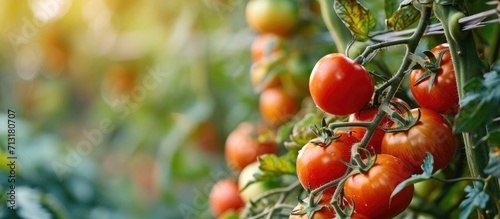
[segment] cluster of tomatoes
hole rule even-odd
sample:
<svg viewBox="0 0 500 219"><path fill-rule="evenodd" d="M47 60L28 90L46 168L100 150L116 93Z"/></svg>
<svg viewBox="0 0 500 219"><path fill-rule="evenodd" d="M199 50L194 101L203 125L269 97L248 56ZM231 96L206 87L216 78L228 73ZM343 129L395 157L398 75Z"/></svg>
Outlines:
<svg viewBox="0 0 500 219"><path fill-rule="evenodd" d="M345 199L336 201L354 206L355 211L351 218L392 218L405 210L411 202L414 190L413 185L408 186L391 198L391 195L398 184L416 174L422 173L421 167L427 152L434 156L434 170L442 169L448 165L454 155L457 143L450 124L440 113L454 114L458 109L458 96L452 62L447 45L443 44L431 50L434 56L425 60L425 67L411 71L410 89L421 108L410 109L408 104L397 98L393 98L389 107L385 111L391 112L392 117L397 117L394 113L400 115L400 120L384 116L376 128L366 146L369 151L374 151L377 155L370 168L353 169L340 188L335 184L324 190L320 203L326 203L324 208L313 213L312 218L333 218L335 214L334 207L329 203L336 189L342 189ZM312 72L309 83L311 95L317 106L327 113L338 115L349 115L349 122L353 124L348 131L337 131L329 136L322 136L309 142L299 152L296 165L297 174L304 189L313 190L343 177L348 168L345 163L351 161L353 146L362 140L366 132L365 122L372 122L381 108L370 102L374 92L374 84L371 74L361 65L341 54L329 54L319 60ZM293 212L298 212L305 207L300 203ZM292 215L293 218L304 218L308 216L304 215ZM365 153L365 159L359 166L369 163ZM406 121L411 123L408 127L401 129Z"/></svg>
<svg viewBox="0 0 500 219"><path fill-rule="evenodd" d="M305 96L303 90L298 88L301 82L305 88L308 84L300 81L293 75L293 71L297 71L295 64L298 60L291 54L289 39L294 34L299 22L299 4L295 1L251 0L247 3L245 15L248 25L257 35L250 48L252 64L249 78L254 89L259 95L259 109L263 124L255 124L251 122L243 122L230 133L225 144L225 156L228 166L239 175L239 180L225 179L218 181L211 190L209 200L211 211L216 217L223 218L243 208L246 203L268 190L282 186L278 180L268 180L247 185L250 181L254 181L254 174L259 173L258 157L265 154L277 154L278 148L273 137L266 134L292 118L297 113L301 99Z"/></svg>
<svg viewBox="0 0 500 219"><path fill-rule="evenodd" d="M317 130L318 136L301 147L296 160L296 171L298 180L305 191L322 190L315 203L324 207L316 211L305 211L308 200L299 203L291 213L289 218L334 218L336 215L332 200L339 202L341 207L354 206L354 211L350 218L391 218L406 210L415 192L412 184L391 198L392 193L398 184L422 171L421 166L427 152L434 157L434 170L445 168L454 156L457 143L450 124L441 114L455 114L458 110L458 96L451 56L445 43L432 49L427 58L422 60L419 68L411 72L409 88L420 107L412 109L404 100L394 97L387 106L384 95L374 97L375 85L373 77L362 65L344 55L337 53L328 54L319 60L306 81L310 96L318 108L329 115L347 118L347 128L331 130L328 126ZM244 121L228 136L225 146L225 156L228 166L240 176L238 181L227 178L216 183L210 192L209 202L212 213L219 218L226 218L241 210L244 206L270 189L286 186L281 180L259 181L248 186L249 182L255 181L255 174L262 174L257 158L265 154L278 154L278 147L271 134L267 136L266 131L275 129L296 115L299 109L299 103L304 96L299 93L300 85L290 87L294 80L288 80L290 57L288 39L296 30L299 19L299 7L295 1L249 0L246 9L246 17L249 27L258 34L251 47L252 66L250 72L250 80L255 90L260 95L259 108L264 124L258 125ZM366 145L359 146L375 119L385 114L370 134ZM341 191L342 197L338 197L337 189ZM346 174L350 167L352 172Z"/></svg>

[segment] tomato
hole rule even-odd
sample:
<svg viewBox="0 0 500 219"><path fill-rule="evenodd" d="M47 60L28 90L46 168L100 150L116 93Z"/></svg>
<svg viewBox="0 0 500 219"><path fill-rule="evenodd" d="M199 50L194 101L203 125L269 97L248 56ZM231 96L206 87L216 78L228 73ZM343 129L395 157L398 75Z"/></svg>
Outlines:
<svg viewBox="0 0 500 219"><path fill-rule="evenodd" d="M296 164L296 169L299 180L302 186L306 189L310 186L312 190L313 190L331 181L338 179L347 171L347 166L340 161L348 162L350 161L351 153L351 148L354 143L359 141L349 133L344 131L337 131L334 135L340 137L326 146L314 143L314 140L309 142L299 151ZM327 193L333 193L336 187L336 185L326 190Z"/></svg>
<svg viewBox="0 0 500 219"><path fill-rule="evenodd" d="M242 189L251 181L255 180L254 174L262 174L262 172L259 168L259 162L257 161L251 164L250 164L244 168L241 172L239 176L238 184L240 192L240 195L245 202L249 202L247 201L253 200L265 192L271 189L280 187L279 182L270 180L266 181L256 182L250 185L243 190Z"/></svg>
<svg viewBox="0 0 500 219"><path fill-rule="evenodd" d="M225 157L228 164L233 170L237 171L241 171L245 167L251 163L255 162L258 156L265 154L276 153L277 149L275 143L271 142L261 142L257 141L256 137L260 131L258 127L248 122L244 122L239 125L236 129L232 131L226 140L225 147Z"/></svg>
<svg viewBox="0 0 500 219"><path fill-rule="evenodd" d="M280 78L276 75L266 75L270 72L267 66L263 65L262 65L258 62L252 64L250 72L250 77L251 83L255 91L260 92L267 89L272 88L281 87L281 83Z"/></svg>
<svg viewBox="0 0 500 219"><path fill-rule="evenodd" d="M348 201L352 199L355 207L355 211L371 218L392 218L405 210L412 200L414 189L413 185L406 187L390 200L390 196L398 184L411 177L412 173L411 169L401 160L393 156L384 154L379 154L375 163L366 173L360 173L350 177L346 181L344 185L344 194Z"/></svg>
<svg viewBox="0 0 500 219"><path fill-rule="evenodd" d="M312 97L316 105L322 110L328 113L336 115L348 115L356 112L360 110L368 104L374 92L374 82L372 76L366 71L364 67L345 56L339 53L332 53L321 58L316 64L311 74L309 82L309 89Z"/></svg>
<svg viewBox="0 0 500 219"><path fill-rule="evenodd" d="M382 129L386 129L392 126L393 122L386 115L384 117L379 125L376 129L369 142L367 145L373 147L377 154L381 154L381 143L385 133ZM358 112L350 115L348 121L351 122L371 122L375 117L379 109L377 108L372 108L368 109L365 109ZM362 127L348 127L352 131L352 135L361 141L364 136L366 132L366 128ZM366 148L371 150L369 147Z"/></svg>
<svg viewBox="0 0 500 219"><path fill-rule="evenodd" d="M283 51L283 45L284 43L282 39L278 36L274 34L266 33L268 34L262 34L257 37L253 42L251 46L251 57L253 62L257 62L265 58L278 54Z"/></svg>
<svg viewBox="0 0 500 219"><path fill-rule="evenodd" d="M299 9L297 1L291 0L250 0L247 4L245 13L247 22L250 28L259 33L273 33L285 37L291 34L297 25L299 18Z"/></svg>
<svg viewBox="0 0 500 219"><path fill-rule="evenodd" d="M442 169L450 162L455 152L456 146L456 140L450 125L444 117L438 113L430 109L420 108L420 119L417 123L407 131L390 133L386 133L382 141L382 154L389 154L398 157L414 169L414 173L422 173L421 166L426 155L426 152L430 152L434 158L434 170ZM411 112L414 117L416 117L418 113L418 109L412 109Z"/></svg>
<svg viewBox="0 0 500 219"><path fill-rule="evenodd" d="M234 180L228 179L224 179L217 182L213 187L210 193L209 198L209 202L210 208L213 214L217 217L221 215L225 212L229 210L237 210L241 209L245 205L239 194L238 184Z"/></svg>
<svg viewBox="0 0 500 219"><path fill-rule="evenodd" d="M319 210L314 212L310 219L331 219L335 218L336 214L333 205L330 204L331 198L332 200L332 195L326 194L324 194L321 199L319 203L319 204L325 206ZM308 215L307 214L297 215L290 214L290 215L289 219L307 219ZM370 217L367 217L361 214L357 213L353 213L350 218L353 219L367 219ZM304 209L303 205L299 203L292 211L293 212L297 212ZM304 202L308 203L309 198L307 198L303 200Z"/></svg>
<svg viewBox="0 0 500 219"><path fill-rule="evenodd" d="M264 90L261 95L259 101L259 108L262 118L267 122L273 125L278 125L288 120L295 115L298 110L298 105L295 99L284 90L280 88L269 88L271 89Z"/></svg>
<svg viewBox="0 0 500 219"><path fill-rule="evenodd" d="M386 116L384 117L375 131L371 139L368 144L370 146L374 148L377 154L381 154L381 146L382 140L385 134L384 129L388 129L395 123ZM372 122L378 112L379 108L370 108L368 109L363 109L356 113L351 114L348 119L348 122ZM352 135L361 141L364 136L366 132L366 128L362 127L349 127L349 130L353 131ZM401 104L408 108L410 108L408 104L404 101L398 98L393 98L391 102L396 102ZM391 105L390 108L400 113L404 113L404 109L395 105Z"/></svg>
<svg viewBox="0 0 500 219"><path fill-rule="evenodd" d="M426 69L418 69L411 72L410 79L410 89L415 99L419 104L420 106L445 114L457 114L459 107L459 98L457 89L456 78L450 52L448 49L444 54L444 55L440 64L440 69L436 76L434 83L430 92L428 90L430 80L430 76L417 84L414 83L428 70ZM449 44L442 44L433 48L431 51L437 58L440 51L449 47Z"/></svg>

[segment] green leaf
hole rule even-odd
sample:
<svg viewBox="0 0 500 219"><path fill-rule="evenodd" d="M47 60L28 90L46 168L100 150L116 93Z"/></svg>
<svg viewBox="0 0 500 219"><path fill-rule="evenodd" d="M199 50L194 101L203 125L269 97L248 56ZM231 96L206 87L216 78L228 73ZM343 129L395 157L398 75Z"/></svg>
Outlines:
<svg viewBox="0 0 500 219"><path fill-rule="evenodd" d="M464 87L465 93L464 97L460 101L461 108L458 114L455 124L455 132L458 133L468 131L472 131L482 126L490 124L494 119L500 115L500 65L496 65L491 72L484 74L484 79L475 78L467 82Z"/></svg>
<svg viewBox="0 0 500 219"><path fill-rule="evenodd" d="M279 144L283 144L288 138L294 127L295 121L291 121L291 122L286 123L283 125L281 125L277 132L276 137L276 142Z"/></svg>
<svg viewBox="0 0 500 219"><path fill-rule="evenodd" d="M384 7L386 18L387 19L396 11L398 7L397 4L398 1L396 0L385 0L384 3Z"/></svg>
<svg viewBox="0 0 500 219"><path fill-rule="evenodd" d="M297 157L298 152L294 151L290 151L287 153L279 157L273 154L267 154L260 157L259 156L260 168L263 172L263 177L272 176L279 176L288 174L295 175L295 161Z"/></svg>
<svg viewBox="0 0 500 219"><path fill-rule="evenodd" d="M393 29L396 31L400 31L405 29L416 22L420 17L420 12L414 7L410 5L411 6L404 7L400 9L395 12L388 18L386 23L388 27Z"/></svg>
<svg viewBox="0 0 500 219"><path fill-rule="evenodd" d="M370 11L363 7L360 3L355 0L335 0L334 4L334 8L337 14L342 21L346 26L353 34L354 37L359 41L364 41L368 40L368 33L375 28L377 23L376 19Z"/></svg>
<svg viewBox="0 0 500 219"><path fill-rule="evenodd" d="M467 194L465 199L461 202L460 207L462 210L459 215L459 219L467 219L470 214L476 207L483 209L485 208L489 198L488 194L483 191L482 190L483 184L480 182L476 182L476 187L474 188L469 185L465 188L465 191L469 194Z"/></svg>
<svg viewBox="0 0 500 219"><path fill-rule="evenodd" d="M497 178L500 178L500 149L497 148L496 151L494 151L490 152L489 156L489 160L488 164L484 170L485 173L493 176Z"/></svg>
<svg viewBox="0 0 500 219"><path fill-rule="evenodd" d="M415 174L413 175L408 179L400 183L394 190L391 195L391 199L398 193L404 189L407 186L423 181L430 179L433 175L432 173L433 171L433 162L434 164L433 156L428 152L427 151L425 159L424 157L424 162L421 167L424 173L420 174ZM435 175L439 174L439 171L436 171Z"/></svg>

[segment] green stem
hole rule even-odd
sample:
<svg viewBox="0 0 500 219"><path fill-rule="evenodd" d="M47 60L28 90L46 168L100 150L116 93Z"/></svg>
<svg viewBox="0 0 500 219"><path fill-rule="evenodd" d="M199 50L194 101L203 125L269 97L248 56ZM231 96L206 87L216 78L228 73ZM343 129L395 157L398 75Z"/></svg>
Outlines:
<svg viewBox="0 0 500 219"><path fill-rule="evenodd" d="M465 14L461 12L457 6L434 4L434 12L436 16L442 23L446 38L449 45L457 81L458 94L461 100L464 96L464 91L463 87L466 82L473 78L477 77L481 78L482 74L486 72L487 68L480 59L477 53L473 34L469 31L462 32L458 21L461 17L465 17ZM466 155L468 162L471 176L477 178L486 178L486 174L483 171L487 165L489 158L489 145L485 142L479 143L481 138L487 134L487 127L482 127L472 132L462 133L464 141ZM491 186L487 188L487 193L500 197L500 188L497 180ZM493 218L498 211L492 202L487 208L494 210L489 214L483 211L480 216L484 218Z"/></svg>
<svg viewBox="0 0 500 219"><path fill-rule="evenodd" d="M333 39L338 52L341 53L345 53L347 43L353 38L349 31L345 26L337 15L334 10L334 0L319 0L321 11L322 17L329 31L329 32Z"/></svg>
<svg viewBox="0 0 500 219"><path fill-rule="evenodd" d="M383 100L382 105L389 105L391 100L395 95L404 77L405 73L410 66L412 61L408 57L415 52L419 42L425 32L430 20L432 9L433 8L425 7L422 10L422 15L419 22L417 29L411 37L407 39L397 41L395 42L402 43L407 43L407 49L401 65L397 73L389 80L382 86L389 87L389 90L387 94L387 97ZM380 123L386 114L386 112L380 108L371 124L367 129L367 131L360 143L361 147L366 147L377 127ZM367 48L368 51L373 51L379 47L374 45ZM386 45L391 45L388 43L380 43ZM363 54L369 54L366 50Z"/></svg>

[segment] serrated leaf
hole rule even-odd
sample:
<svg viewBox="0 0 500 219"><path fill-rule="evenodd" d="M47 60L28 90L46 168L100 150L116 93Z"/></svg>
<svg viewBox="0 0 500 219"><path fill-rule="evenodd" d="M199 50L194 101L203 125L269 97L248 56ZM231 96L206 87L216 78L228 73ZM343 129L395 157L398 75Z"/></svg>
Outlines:
<svg viewBox="0 0 500 219"><path fill-rule="evenodd" d="M297 157L297 151L290 151L287 153L279 157L273 154L267 154L259 157L259 161L260 165L259 167L262 171L264 177L271 176L278 176L290 174L292 175L295 174L295 161Z"/></svg>
<svg viewBox="0 0 500 219"><path fill-rule="evenodd" d="M384 7L386 18L387 19L396 11L398 7L397 4L398 1L396 0L385 0L384 3Z"/></svg>
<svg viewBox="0 0 500 219"><path fill-rule="evenodd" d="M411 6L403 7L392 14L387 20L387 26L395 30L396 31L400 31L405 29L416 22L420 17L420 12L414 7L410 5Z"/></svg>
<svg viewBox="0 0 500 219"><path fill-rule="evenodd" d="M495 118L500 115L500 65L496 65L491 72L484 74L484 79L475 78L467 82L464 87L465 93L464 97L460 101L461 108L458 114L455 124L455 131L456 133L475 130L479 127L487 125Z"/></svg>
<svg viewBox="0 0 500 219"><path fill-rule="evenodd" d="M488 194L483 191L482 190L483 184L480 182L476 182L476 186L474 189L471 185L466 186L465 191L466 192L467 192L466 198L461 202L460 207L462 210L459 215L459 219L467 219L470 214L474 209L478 207L482 209L484 209L489 199L489 198Z"/></svg>
<svg viewBox="0 0 500 219"><path fill-rule="evenodd" d="M489 156L489 160L488 164L484 170L485 173L493 176L497 178L500 178L500 149L497 148L495 151L490 152Z"/></svg>
<svg viewBox="0 0 500 219"><path fill-rule="evenodd" d="M396 187L392 193L390 198L394 197L397 194L401 191L407 186L426 180L430 179L433 175L432 173L433 171L433 162L434 164L433 156L428 152L427 151L425 159L424 157L424 162L421 167L424 173L420 174L415 174L413 175L408 179L402 182ZM436 174L440 173L437 170L435 174Z"/></svg>
<svg viewBox="0 0 500 219"><path fill-rule="evenodd" d="M355 0L335 0L334 4L334 8L337 14L342 21L346 26L353 34L355 38L359 41L364 41L368 40L368 33L375 28L377 23L376 19L370 11L363 7L360 3Z"/></svg>

